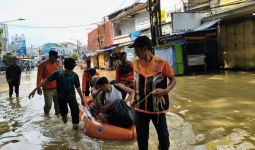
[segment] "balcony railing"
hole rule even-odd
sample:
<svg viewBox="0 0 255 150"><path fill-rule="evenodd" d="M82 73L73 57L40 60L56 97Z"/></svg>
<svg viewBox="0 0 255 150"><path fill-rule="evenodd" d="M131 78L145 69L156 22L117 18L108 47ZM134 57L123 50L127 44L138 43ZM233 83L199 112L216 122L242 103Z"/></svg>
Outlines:
<svg viewBox="0 0 255 150"><path fill-rule="evenodd" d="M212 0L188 0L188 3L189 7L192 7L204 4L209 2Z"/></svg>

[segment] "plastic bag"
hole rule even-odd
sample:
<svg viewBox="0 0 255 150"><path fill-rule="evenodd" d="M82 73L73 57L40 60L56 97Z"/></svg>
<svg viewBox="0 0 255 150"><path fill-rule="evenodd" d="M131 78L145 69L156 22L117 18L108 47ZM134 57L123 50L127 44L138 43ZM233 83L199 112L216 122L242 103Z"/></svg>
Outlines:
<svg viewBox="0 0 255 150"><path fill-rule="evenodd" d="M127 105L125 101L121 100L116 100L113 104L111 108L108 112L107 115L109 116L107 117L109 124L110 124L121 127L127 128L132 126L134 122L134 118L135 119L133 110Z"/></svg>

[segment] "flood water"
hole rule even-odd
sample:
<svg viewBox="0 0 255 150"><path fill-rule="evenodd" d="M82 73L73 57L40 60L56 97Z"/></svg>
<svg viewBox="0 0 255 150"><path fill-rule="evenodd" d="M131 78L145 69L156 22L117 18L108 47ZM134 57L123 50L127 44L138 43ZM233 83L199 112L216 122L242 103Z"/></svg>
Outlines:
<svg viewBox="0 0 255 150"><path fill-rule="evenodd" d="M255 90L255 74L247 72L232 72L227 71L215 74L203 75L198 75L181 77L177 77L177 86L172 94L173 104L171 111L183 117L184 119L192 124L195 134L205 134L206 136L210 136L209 133L211 131L218 128L223 128L227 131L223 134L228 134L236 128L244 129L254 136L255 130ZM209 137L208 138L209 140L215 137Z"/></svg>
<svg viewBox="0 0 255 150"><path fill-rule="evenodd" d="M175 113L181 116L193 125L193 129L196 135L202 133L209 137L208 132L214 129L222 127L226 129L227 132L231 132L235 128L239 128L247 130L251 134L255 134L255 94L254 90L255 84L255 74L244 72L224 72L215 74L177 77L177 83L176 87L172 93L172 107L170 111ZM4 75L0 75L0 149L31 149L35 150L40 149L48 150L63 149L86 149L90 150L105 149L115 149L119 150L132 149L137 149L136 141L122 142L124 141L108 141L91 139L84 134L82 130L82 124L81 122L79 132L73 132L69 114L69 123L67 126L63 124L61 118L54 115L53 108L49 117L44 116L43 111L44 100L42 96L36 95L31 101L27 98L30 91L35 87L36 71L32 71L31 74L22 73L22 81L20 89L20 99L13 98L13 100L8 99L8 87ZM157 146L157 139L154 129L152 129L150 143L150 149L155 149ZM114 80L114 72L101 72L101 74L109 77ZM78 71L80 75L82 71ZM211 136L211 139L216 138Z"/></svg>

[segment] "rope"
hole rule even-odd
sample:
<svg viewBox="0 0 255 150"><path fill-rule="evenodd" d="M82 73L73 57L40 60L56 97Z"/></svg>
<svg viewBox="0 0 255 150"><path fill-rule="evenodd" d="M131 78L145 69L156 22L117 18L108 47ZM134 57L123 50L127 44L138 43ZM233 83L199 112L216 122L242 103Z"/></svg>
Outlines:
<svg viewBox="0 0 255 150"><path fill-rule="evenodd" d="M133 106L136 107L141 103L147 99L153 92L154 91L151 92L142 100L135 105Z"/></svg>

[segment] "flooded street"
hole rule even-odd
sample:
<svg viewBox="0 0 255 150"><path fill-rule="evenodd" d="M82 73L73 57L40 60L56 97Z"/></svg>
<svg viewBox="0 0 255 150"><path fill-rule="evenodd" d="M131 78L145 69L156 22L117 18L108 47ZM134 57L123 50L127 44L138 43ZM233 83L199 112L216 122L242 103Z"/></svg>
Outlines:
<svg viewBox="0 0 255 150"><path fill-rule="evenodd" d="M215 139L224 137L237 129L242 129L248 132L248 136L241 141L250 141L251 143L255 143L254 139L250 139L250 136L254 136L255 130L255 94L254 90L255 84L255 74L247 72L230 72L226 71L221 73L206 75L197 75L193 76L177 77L177 86L172 94L173 104L171 111L183 117L188 122L192 124L195 135L204 134L207 139L202 143L205 143Z"/></svg>
<svg viewBox="0 0 255 150"><path fill-rule="evenodd" d="M177 77L177 84L175 89L172 93L172 107L170 111L179 115L186 121L192 124L195 135L204 134L207 139L199 144L201 145L228 135L236 129L241 129L247 131L249 136L254 136L255 132L255 114L254 110L255 106L255 94L254 90L255 84L255 74L243 72L224 72L219 74L188 76ZM20 89L20 99L13 98L13 100L8 100L8 87L4 75L0 75L0 149L8 150L11 149L31 149L35 150L40 149L48 150L63 149L86 149L90 150L105 149L115 149L119 150L130 149L137 149L136 141L107 141L91 139L84 134L82 128L83 123L80 123L79 133L72 130L70 114L69 115L69 123L66 127L62 122L61 118L54 115L53 108L49 117L44 116L43 111L43 107L44 103L43 96L36 95L32 100L27 99L29 92L35 87L36 71L32 71L31 74L22 73L22 81ZM157 139L155 130L151 127L150 150L157 148ZM114 72L101 72L100 75L109 77L114 80ZM244 140L255 143L248 135ZM216 135L211 133L219 128L221 129ZM174 124L175 122L168 118L168 124ZM176 137L171 136L171 141ZM81 70L78 70L80 75Z"/></svg>

